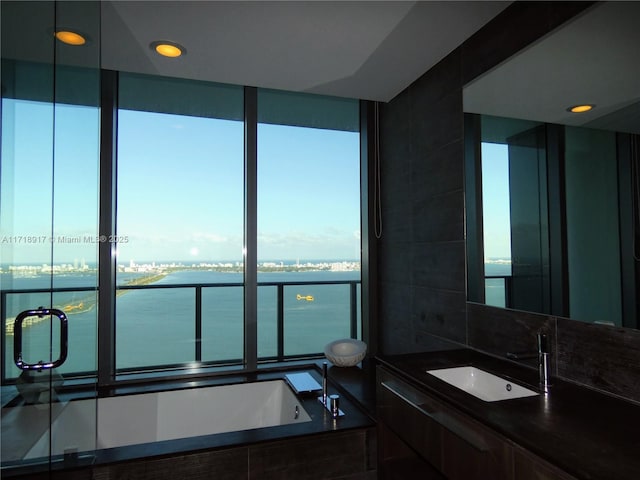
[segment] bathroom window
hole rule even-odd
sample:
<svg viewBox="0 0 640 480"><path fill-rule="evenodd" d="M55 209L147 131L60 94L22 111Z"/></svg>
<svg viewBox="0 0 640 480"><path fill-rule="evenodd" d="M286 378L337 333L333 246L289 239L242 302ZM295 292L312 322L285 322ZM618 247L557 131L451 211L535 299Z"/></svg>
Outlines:
<svg viewBox="0 0 640 480"><path fill-rule="evenodd" d="M116 95L115 150L112 156L100 151L100 135L110 136L108 122L101 121L98 97L78 96L77 82L58 82L70 91L58 92L57 99L2 98L2 234L8 238L30 235L41 243L3 243L0 269L6 320L35 305L54 305L70 316L69 358L60 371L67 376L98 377L98 382L111 383L121 374L211 366L252 369L256 364L318 355L332 339L361 336L360 134L359 101L353 100L126 73L90 71L78 76ZM9 330L5 331L5 378L15 379ZM43 324L41 328L47 344L59 333ZM39 173L37 196L30 187L35 169ZM249 168L248 150L257 151L255 168ZM99 178L104 169L111 168L115 185L111 189L109 176ZM113 270L98 262L113 259ZM29 300L19 290L32 289ZM257 140L246 133L254 127ZM258 227L254 235L247 225Z"/></svg>
<svg viewBox="0 0 640 480"><path fill-rule="evenodd" d="M360 164L359 103L354 100L259 89L258 94L257 254L258 262L258 358L287 357L322 352L324 345L335 339L348 337L359 332L360 238Z"/></svg>
<svg viewBox="0 0 640 480"><path fill-rule="evenodd" d="M244 161L243 88L129 74L121 74L119 81L117 180L117 227L116 365L118 370L150 366L177 365L198 361L241 361L243 354L243 251Z"/></svg>
<svg viewBox="0 0 640 480"><path fill-rule="evenodd" d="M244 91L242 87L120 73L118 86L116 266L115 347L116 368L118 372L206 364L240 365L248 363L254 350L257 361L270 361L319 354L326 343L337 338L358 336L361 330L360 297L360 147L359 101L268 90L257 90L257 170L254 174L246 165ZM248 272L257 278L255 308L245 312ZM257 209L252 209L245 200L255 174ZM257 244L257 265L245 265L246 249ZM257 239L246 239L245 221L257 223ZM255 345L247 346L247 322L257 326Z"/></svg>

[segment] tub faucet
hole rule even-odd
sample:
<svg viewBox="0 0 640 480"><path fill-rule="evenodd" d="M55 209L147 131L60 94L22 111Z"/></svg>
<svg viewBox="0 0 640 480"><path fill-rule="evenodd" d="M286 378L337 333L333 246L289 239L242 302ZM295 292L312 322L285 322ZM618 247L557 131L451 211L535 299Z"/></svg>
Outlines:
<svg viewBox="0 0 640 480"><path fill-rule="evenodd" d="M549 378L549 358L550 352L548 338L545 333L540 332L537 334L538 354L538 360L540 383L540 388L543 393L548 393L550 385Z"/></svg>
<svg viewBox="0 0 640 480"><path fill-rule="evenodd" d="M336 394L328 395L328 363L323 361L322 376L322 395L317 397L317 400L323 405L326 410L330 412L332 417L336 419L345 415L343 411L339 408L340 402L340 395Z"/></svg>

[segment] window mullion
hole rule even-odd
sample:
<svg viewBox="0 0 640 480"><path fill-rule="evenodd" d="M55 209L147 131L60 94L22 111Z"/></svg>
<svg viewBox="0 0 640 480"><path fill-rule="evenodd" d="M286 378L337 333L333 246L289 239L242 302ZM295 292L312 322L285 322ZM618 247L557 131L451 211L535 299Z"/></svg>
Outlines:
<svg viewBox="0 0 640 480"><path fill-rule="evenodd" d="M99 234L101 238L110 238L115 234L116 224L116 169L117 95L118 75L116 71L102 70L101 75L101 116L100 149L100 177ZM98 386L106 386L115 382L115 283L116 259L110 242L102 241L98 243L99 272L98 279L98 354L97 358Z"/></svg>
<svg viewBox="0 0 640 480"><path fill-rule="evenodd" d="M245 87L245 120L245 206L244 237L244 331L244 357L245 367L249 370L257 369L257 89L253 87Z"/></svg>

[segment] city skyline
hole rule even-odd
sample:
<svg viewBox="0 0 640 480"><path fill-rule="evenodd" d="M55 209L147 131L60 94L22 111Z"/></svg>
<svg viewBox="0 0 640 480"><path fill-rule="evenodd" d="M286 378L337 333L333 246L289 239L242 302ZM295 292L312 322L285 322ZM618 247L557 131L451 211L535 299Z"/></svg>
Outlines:
<svg viewBox="0 0 640 480"><path fill-rule="evenodd" d="M220 267L224 266L229 267L244 267L244 261L216 260L205 260L197 262L188 262L184 260L147 260L137 261L131 260L127 263L117 263L117 267L121 268L137 266L168 267L191 267L195 268ZM279 267L325 265L346 264L361 265L360 260L356 259L266 259L255 262L258 267ZM55 267L71 268L80 270L91 269L96 269L99 265L95 262L91 263L83 259L75 259L70 262L62 262L54 264L43 262L25 263L27 264L0 263L0 269L13 270L17 270L30 268Z"/></svg>

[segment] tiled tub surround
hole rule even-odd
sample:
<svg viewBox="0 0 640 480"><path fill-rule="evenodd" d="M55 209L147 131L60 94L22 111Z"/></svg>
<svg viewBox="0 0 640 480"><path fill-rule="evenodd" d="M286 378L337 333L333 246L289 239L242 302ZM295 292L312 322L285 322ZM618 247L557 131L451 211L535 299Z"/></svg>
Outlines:
<svg viewBox="0 0 640 480"><path fill-rule="evenodd" d="M73 460L53 462L54 478L75 479L91 479L212 478L259 478L333 478L366 479L375 478L375 422L348 398L342 390L333 383L328 384L330 393L340 393L344 417L334 420L312 394L296 397L282 380L288 371L235 376L190 382L188 388L181 384L146 386L148 390L174 388L170 391L134 393L135 387L122 387L118 395L100 399L108 410L101 409L103 417L109 409L115 413L112 421L119 422L118 417L123 417L119 427L106 426L103 419L103 431L98 433L98 448L93 459L89 461L81 455L79 464L74 464ZM47 478L41 467L3 469L2 477ZM251 404L256 402L272 404L273 408L262 408L259 414ZM307 370L316 380L321 381L319 372L313 367ZM238 427L230 432L229 420ZM299 408L298 420L294 418L296 404ZM199 405L211 413L197 412ZM123 403L117 404L119 399L128 405L124 411ZM135 418L127 418L127 409ZM174 407L173 414L164 409ZM231 398L240 391L240 397ZM98 427L102 423L98 414Z"/></svg>
<svg viewBox="0 0 640 480"><path fill-rule="evenodd" d="M520 480L538 478L568 478L598 480L636 480L640 471L640 435L640 406L554 377L549 394L494 402L485 402L426 373L426 370L466 365L473 365L538 391L538 375L536 371L468 349L450 351L380 357L380 364L401 378L503 438L505 449L504 478ZM523 458L532 456L550 464L550 469L558 468L563 473L550 477L535 477L523 464Z"/></svg>

